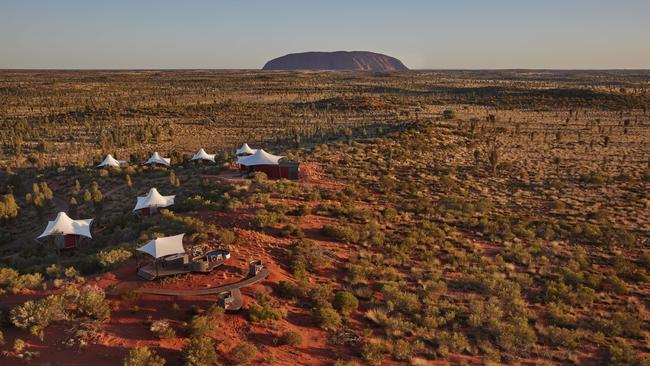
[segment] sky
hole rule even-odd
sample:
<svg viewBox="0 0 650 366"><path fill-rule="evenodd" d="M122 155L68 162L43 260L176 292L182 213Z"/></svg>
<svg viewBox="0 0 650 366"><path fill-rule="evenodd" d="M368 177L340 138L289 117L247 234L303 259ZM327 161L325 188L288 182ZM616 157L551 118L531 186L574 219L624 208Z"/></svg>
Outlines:
<svg viewBox="0 0 650 366"><path fill-rule="evenodd" d="M399 58L411 69L507 69L511 68L556 69L650 69L650 0L346 0L0 0L0 68L109 69L174 69L179 68L252 69L261 68L267 60L290 53L309 51L362 50L384 53Z"/></svg>

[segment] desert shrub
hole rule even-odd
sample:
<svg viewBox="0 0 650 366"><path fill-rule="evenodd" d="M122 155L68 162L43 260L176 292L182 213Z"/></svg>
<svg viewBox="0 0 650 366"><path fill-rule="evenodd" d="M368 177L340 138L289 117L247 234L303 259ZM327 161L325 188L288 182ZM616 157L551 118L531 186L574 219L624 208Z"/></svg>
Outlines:
<svg viewBox="0 0 650 366"><path fill-rule="evenodd" d="M125 261L131 257L132 253L125 249L121 248L118 248L107 251L102 250L97 254L97 258L99 265L103 268L111 268Z"/></svg>
<svg viewBox="0 0 650 366"><path fill-rule="evenodd" d="M217 234L221 242L226 245L233 244L237 239L236 234L232 231L224 229L222 229L217 232Z"/></svg>
<svg viewBox="0 0 650 366"><path fill-rule="evenodd" d="M125 357L122 362L122 366L164 366L166 362L163 358L159 356L156 352L152 350L147 347L136 347L138 348L131 349Z"/></svg>
<svg viewBox="0 0 650 366"><path fill-rule="evenodd" d="M248 316L251 321L256 322L261 322L269 320L279 320L283 318L284 314L278 310L272 309L269 303L269 298L262 294L259 298L260 305L254 304L250 304L248 308Z"/></svg>
<svg viewBox="0 0 650 366"><path fill-rule="evenodd" d="M4 346L5 344L4 334L1 329L0 332L0 346Z"/></svg>
<svg viewBox="0 0 650 366"><path fill-rule="evenodd" d="M438 347L438 353L443 357L447 355L451 352L456 353L460 353L466 350L469 346L468 340L463 334L459 332L455 332L441 331L436 334L434 338L435 342Z"/></svg>
<svg viewBox="0 0 650 366"><path fill-rule="evenodd" d="M408 361L411 359L413 351L410 343L403 339L397 339L392 345L392 356L398 361Z"/></svg>
<svg viewBox="0 0 650 366"><path fill-rule="evenodd" d="M574 331L570 329L562 328L554 326L549 326L544 330L543 335L544 338L550 345L555 346L572 348L576 348L578 345L578 334Z"/></svg>
<svg viewBox="0 0 650 366"><path fill-rule="evenodd" d="M188 329L189 327L189 333L191 337L200 337L204 336L208 333L215 329L216 325L208 316L202 315L198 315L193 317L189 324Z"/></svg>
<svg viewBox="0 0 650 366"><path fill-rule="evenodd" d="M169 339L173 338L177 335L174 330L171 326L168 320L163 319L159 320L153 322L150 327L150 331L154 333L161 339Z"/></svg>
<svg viewBox="0 0 650 366"><path fill-rule="evenodd" d="M606 179L602 174L598 172L593 171L586 174L584 174L580 176L580 180L584 183L595 185L600 185L604 184Z"/></svg>
<svg viewBox="0 0 650 366"><path fill-rule="evenodd" d="M455 112L452 110L447 109L442 112L442 115L444 119L451 119L455 118Z"/></svg>
<svg viewBox="0 0 650 366"><path fill-rule="evenodd" d="M385 344L377 341L378 342L368 342L363 345L360 350L362 359L370 364L379 364L383 361L388 350Z"/></svg>
<svg viewBox="0 0 650 366"><path fill-rule="evenodd" d="M184 364L186 366L212 366L216 364L217 356L214 345L214 341L210 338L205 336L191 337L189 341L182 349Z"/></svg>
<svg viewBox="0 0 650 366"><path fill-rule="evenodd" d="M24 289L36 289L43 286L43 277L41 273L25 274L21 275L15 270L11 268L0 268L0 293L3 288L9 289L13 293L17 293Z"/></svg>
<svg viewBox="0 0 650 366"><path fill-rule="evenodd" d="M332 238L342 241L352 243L358 243L360 239L359 231L349 226L339 225L325 225L321 230L323 234Z"/></svg>
<svg viewBox="0 0 650 366"><path fill-rule="evenodd" d="M324 306L331 307L331 301L334 295L332 288L329 284L318 284L311 287L308 294L311 301L317 306Z"/></svg>
<svg viewBox="0 0 650 366"><path fill-rule="evenodd" d="M382 290L388 307L406 315L417 313L417 312L421 305L419 300L416 294L405 291L395 283L387 283Z"/></svg>
<svg viewBox="0 0 650 366"><path fill-rule="evenodd" d="M304 238L305 234L302 229L294 224L290 223L280 229L280 234L285 237L291 237L293 236L299 238Z"/></svg>
<svg viewBox="0 0 650 366"><path fill-rule="evenodd" d="M313 241L305 239L301 239L293 243L290 249L290 266L295 276L299 278L306 276L306 271L310 271L312 272L328 264L330 259L325 256L323 248L319 246Z"/></svg>
<svg viewBox="0 0 650 366"><path fill-rule="evenodd" d="M231 362L236 365L246 365L253 361L258 352L257 348L253 345L249 343L240 343L231 350L228 355Z"/></svg>
<svg viewBox="0 0 650 366"><path fill-rule="evenodd" d="M338 291L334 297L333 304L334 308L338 310L343 316L348 316L358 308L359 302L357 298L351 293L346 291Z"/></svg>
<svg viewBox="0 0 650 366"><path fill-rule="evenodd" d="M66 320L69 316L67 309L68 304L65 298L60 295L50 295L44 299L36 301L28 301L12 309L10 313L10 319L13 325L22 329L28 329L30 333L38 336L42 339L44 330L51 322Z"/></svg>
<svg viewBox="0 0 650 366"><path fill-rule="evenodd" d="M620 366L633 365L637 364L638 360L636 355L638 354L628 342L623 339L616 339L613 344L609 346L607 351L606 360L607 365L616 366Z"/></svg>
<svg viewBox="0 0 650 366"><path fill-rule="evenodd" d="M296 216L305 216L309 215L313 212L312 211L311 207L305 204L299 204L295 209L288 212L288 214Z"/></svg>
<svg viewBox="0 0 650 366"><path fill-rule="evenodd" d="M340 315L333 308L326 306L319 306L313 310L312 314L315 321L321 328L332 331L338 329L341 325L342 321Z"/></svg>
<svg viewBox="0 0 650 366"><path fill-rule="evenodd" d="M95 286L90 286L83 289L76 301L77 305L77 311L81 314L97 320L106 320L110 315L110 308L108 303L105 299L105 293L103 289Z"/></svg>
<svg viewBox="0 0 650 366"><path fill-rule="evenodd" d="M291 346L297 346L301 344L302 342L302 337L300 333L299 332L291 331L286 331L280 336L279 341L280 344Z"/></svg>
<svg viewBox="0 0 650 366"><path fill-rule="evenodd" d="M260 228L270 227L279 223L286 221L286 217L282 213L276 212L270 212L265 209L261 209L256 212L256 216L252 220L253 225Z"/></svg>
<svg viewBox="0 0 650 366"><path fill-rule="evenodd" d="M278 295L284 298L294 300L304 296L305 294L303 290L299 285L293 282L281 280L278 285L277 289Z"/></svg>

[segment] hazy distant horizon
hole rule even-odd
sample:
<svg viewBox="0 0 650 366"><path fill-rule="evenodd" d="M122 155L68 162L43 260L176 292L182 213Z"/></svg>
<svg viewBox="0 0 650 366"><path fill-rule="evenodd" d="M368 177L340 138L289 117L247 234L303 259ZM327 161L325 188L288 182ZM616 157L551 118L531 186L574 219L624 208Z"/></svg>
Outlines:
<svg viewBox="0 0 650 366"><path fill-rule="evenodd" d="M643 0L626 0L615 2L600 0L551 0L533 3L515 0L411 1L395 2L362 0L350 1L334 0L325 2L289 0L270 1L256 0L228 1L189 0L181 3L170 0L103 1L91 0L3 0L0 5L0 69L35 70L258 70L269 60L290 53L314 51L363 50L386 54L397 58L414 70L650 70L650 47L644 46L650 36L650 2Z"/></svg>

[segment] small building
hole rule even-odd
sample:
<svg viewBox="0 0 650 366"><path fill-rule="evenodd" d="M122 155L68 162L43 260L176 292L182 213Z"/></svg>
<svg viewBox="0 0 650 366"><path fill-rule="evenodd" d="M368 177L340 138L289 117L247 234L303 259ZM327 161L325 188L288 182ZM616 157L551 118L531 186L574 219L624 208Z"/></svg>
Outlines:
<svg viewBox="0 0 650 366"><path fill-rule="evenodd" d="M148 216L152 214L157 212L159 208L169 207L174 204L175 195L164 196L159 193L156 188L151 188L147 195L143 197L141 196L137 197L136 205L132 212L138 211L144 216Z"/></svg>
<svg viewBox="0 0 650 366"><path fill-rule="evenodd" d="M256 276L264 267L261 260L254 260L256 261L251 261L249 264L249 275L252 276Z"/></svg>
<svg viewBox="0 0 650 366"><path fill-rule="evenodd" d="M236 156L248 156L254 154L257 150L258 149L253 149L246 143L244 143L241 147L236 150Z"/></svg>
<svg viewBox="0 0 650 366"><path fill-rule="evenodd" d="M117 168L125 164L126 162L122 160L118 160L114 158L111 154L108 154L102 162L96 166L97 168L108 167Z"/></svg>
<svg viewBox="0 0 650 366"><path fill-rule="evenodd" d="M149 165L153 166L157 165L169 167L171 164L171 159L169 158L164 158L160 156L158 152L154 152L150 158L145 162L145 165Z"/></svg>
<svg viewBox="0 0 650 366"><path fill-rule="evenodd" d="M247 156L241 156L237 158L237 162L240 166L240 170L250 173L255 172L264 172L269 179L279 179L283 178L288 179L298 179L299 163L295 162L287 161L284 156L279 156L268 153L262 149L257 149L254 154Z"/></svg>
<svg viewBox="0 0 650 366"><path fill-rule="evenodd" d="M50 237L50 241L58 250L73 249L77 247L82 237L91 238L90 227L93 219L73 220L64 212L59 212L53 221L49 221L45 230L37 239L45 237Z"/></svg>
<svg viewBox="0 0 650 366"><path fill-rule="evenodd" d="M210 162L214 163L215 161L215 155L217 154L207 154L205 150L201 147L194 155L191 160L197 162Z"/></svg>

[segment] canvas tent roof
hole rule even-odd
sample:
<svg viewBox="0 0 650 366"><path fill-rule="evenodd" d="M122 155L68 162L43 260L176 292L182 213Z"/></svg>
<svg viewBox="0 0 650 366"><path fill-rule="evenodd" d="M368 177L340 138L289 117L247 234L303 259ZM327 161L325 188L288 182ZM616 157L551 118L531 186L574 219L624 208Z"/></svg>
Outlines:
<svg viewBox="0 0 650 366"><path fill-rule="evenodd" d="M118 167L126 162L122 160L117 160L110 154L108 154L102 162L96 166L97 168L106 166L113 167Z"/></svg>
<svg viewBox="0 0 650 366"><path fill-rule="evenodd" d="M238 155L245 154L253 154L258 150L256 149L251 149L249 145L246 143L244 143L240 148L236 150L236 154Z"/></svg>
<svg viewBox="0 0 650 366"><path fill-rule="evenodd" d="M133 211L139 210L144 208L157 207L167 207L173 205L175 196L176 195L164 196L159 193L156 188L151 188L147 195L143 197L141 196L137 197L136 205Z"/></svg>
<svg viewBox="0 0 650 366"><path fill-rule="evenodd" d="M157 259L166 256L176 254L185 253L185 250L183 246L183 238L185 234L181 234L173 236L153 239L143 246L137 249L138 251L146 253Z"/></svg>
<svg viewBox="0 0 650 366"><path fill-rule="evenodd" d="M38 238L42 238L46 236L59 234L70 235L78 235L90 238L92 238L90 231L90 226L93 219L73 220L64 212L59 212L54 221L49 221L45 230Z"/></svg>
<svg viewBox="0 0 650 366"><path fill-rule="evenodd" d="M171 158L164 158L160 156L158 152L154 152L150 158L144 163L147 164L160 164L164 165L169 166L171 162Z"/></svg>
<svg viewBox="0 0 650 366"><path fill-rule="evenodd" d="M197 151L197 152L192 158L191 160L206 160L214 162L215 160L215 154L207 154L205 150L202 148Z"/></svg>
<svg viewBox="0 0 650 366"><path fill-rule="evenodd" d="M278 165L280 159L284 158L284 156L279 156L271 154L266 152L262 149L258 149L253 155L238 158L237 161L238 164L246 166L265 165Z"/></svg>

